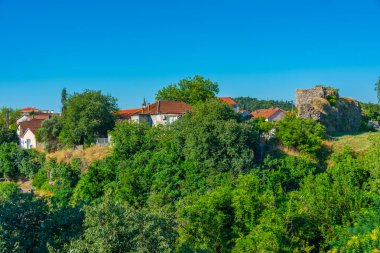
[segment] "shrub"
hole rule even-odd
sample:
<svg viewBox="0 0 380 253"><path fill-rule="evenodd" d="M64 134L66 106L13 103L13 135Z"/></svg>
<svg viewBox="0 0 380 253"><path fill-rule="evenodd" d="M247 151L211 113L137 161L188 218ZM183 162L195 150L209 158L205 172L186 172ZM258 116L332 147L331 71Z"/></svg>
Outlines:
<svg viewBox="0 0 380 253"><path fill-rule="evenodd" d="M305 119L297 117L293 115L289 115L283 120L279 122L278 126L277 137L280 139L281 143L287 147L296 149L301 152L304 152L309 154L316 155L322 148L322 142L326 135L326 128L319 123L311 119Z"/></svg>

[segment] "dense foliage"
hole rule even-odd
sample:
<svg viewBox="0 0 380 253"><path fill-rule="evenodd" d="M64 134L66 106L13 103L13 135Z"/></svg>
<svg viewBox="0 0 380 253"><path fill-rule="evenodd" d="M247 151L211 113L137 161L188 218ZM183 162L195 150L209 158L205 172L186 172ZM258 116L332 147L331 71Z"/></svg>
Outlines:
<svg viewBox="0 0 380 253"><path fill-rule="evenodd" d="M57 116L53 116L52 118L44 120L41 125L41 128L38 129L37 140L45 144L45 150L48 152L54 151L58 149L61 146L59 142L59 136L62 130L63 126L60 117Z"/></svg>
<svg viewBox="0 0 380 253"><path fill-rule="evenodd" d="M116 99L109 95L104 95L99 91L92 91L88 90L82 93L75 93L66 99L64 104L65 110L62 119L62 123L63 127L59 137L60 141L67 146L88 144L93 143L95 138L106 137L109 130L111 130L114 126L116 117L114 113L117 109Z"/></svg>
<svg viewBox="0 0 380 253"><path fill-rule="evenodd" d="M180 80L177 84L171 84L158 91L156 95L156 100L166 100L183 101L189 104L194 105L199 102L203 102L211 98L215 98L216 94L220 91L217 83L205 78L197 75L192 78L188 78Z"/></svg>
<svg viewBox="0 0 380 253"><path fill-rule="evenodd" d="M293 148L301 152L312 154L317 154L321 150L322 146L322 142L326 135L326 130L324 126L311 119L307 119L299 118L294 115L289 115L279 122L278 127L277 136L286 147Z"/></svg>
<svg viewBox="0 0 380 253"><path fill-rule="evenodd" d="M18 148L17 144L13 143L4 143L0 145L0 177L15 179L19 177L25 177L30 178L38 171L42 164L44 160L44 156L40 154L33 150L25 150Z"/></svg>
<svg viewBox="0 0 380 253"><path fill-rule="evenodd" d="M16 122L18 118L22 117L21 116L21 112L18 110L13 109L11 108L4 107L0 108L0 126L7 127L8 127L13 130L16 130L17 126ZM6 125L9 123L9 126Z"/></svg>
<svg viewBox="0 0 380 253"><path fill-rule="evenodd" d="M0 145L4 143L18 143L19 141L18 136L16 131L14 130L9 129L4 126L0 125Z"/></svg>
<svg viewBox="0 0 380 253"><path fill-rule="evenodd" d="M260 100L256 98L246 97L238 97L233 99L239 104L240 108L246 110L251 111L259 109L265 109L273 107L277 107L287 111L291 111L294 106L292 101L272 100Z"/></svg>
<svg viewBox="0 0 380 253"><path fill-rule="evenodd" d="M368 122L370 120L380 121L380 104L370 103L361 103L361 107L362 111L363 119Z"/></svg>
<svg viewBox="0 0 380 253"><path fill-rule="evenodd" d="M0 167L6 176L25 175L33 179L33 186L40 191L36 194L22 193L15 183L0 182L0 252L280 252L376 252L380 244L379 202L380 198L380 142L378 138L373 139L373 144L365 154L352 153L348 148L342 152L320 155L326 130L320 124L290 115L276 125L259 119L246 122L227 105L215 99L209 99L199 104L170 126L150 128L146 125L127 122L118 123L111 133L113 144L109 157L91 164L84 172L80 159L67 164L50 159L44 161L36 154L18 149L14 143L5 143L0 146ZM275 135L274 142L265 142L263 135L270 132ZM280 146L285 146L300 152L284 153ZM262 150L264 142L269 148ZM71 110L68 103L67 113Z"/></svg>

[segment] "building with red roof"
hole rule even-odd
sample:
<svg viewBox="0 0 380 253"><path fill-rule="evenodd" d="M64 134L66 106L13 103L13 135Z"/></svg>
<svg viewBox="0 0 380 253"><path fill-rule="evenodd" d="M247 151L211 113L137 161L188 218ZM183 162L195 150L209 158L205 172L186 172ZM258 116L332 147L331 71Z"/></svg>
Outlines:
<svg viewBox="0 0 380 253"><path fill-rule="evenodd" d="M180 101L158 101L153 104L144 107L132 113L134 109L128 110L122 110L125 111L131 112L130 116L130 120L133 122L139 123L144 121L148 123L149 125L153 126L162 125L166 125L171 123L175 121L184 114L188 111L192 109L192 106L184 102Z"/></svg>
<svg viewBox="0 0 380 253"><path fill-rule="evenodd" d="M123 121L124 120L129 120L133 114L137 113L143 110L143 108L136 108L132 109L129 109L119 110L117 113L119 119Z"/></svg>
<svg viewBox="0 0 380 253"><path fill-rule="evenodd" d="M250 118L261 118L259 117L265 118L265 120L270 122L282 120L286 115L286 111L279 108L277 108L271 107L273 108L263 109L259 109L251 112L250 116L252 117Z"/></svg>
<svg viewBox="0 0 380 253"><path fill-rule="evenodd" d="M18 124L17 133L20 139L20 147L23 148L29 149L30 148L36 148L37 146L36 134L39 128L41 128L42 123L45 119L33 119L28 121L24 121Z"/></svg>
<svg viewBox="0 0 380 253"><path fill-rule="evenodd" d="M240 112L239 107L239 106L236 101L235 101L230 97L219 97L218 99L229 105L233 107L233 108L236 113Z"/></svg>

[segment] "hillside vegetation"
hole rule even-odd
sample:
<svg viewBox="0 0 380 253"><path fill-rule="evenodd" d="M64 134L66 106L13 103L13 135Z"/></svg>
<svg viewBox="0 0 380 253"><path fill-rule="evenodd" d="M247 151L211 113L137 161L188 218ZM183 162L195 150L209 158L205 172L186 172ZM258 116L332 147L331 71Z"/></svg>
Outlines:
<svg viewBox="0 0 380 253"><path fill-rule="evenodd" d="M71 119L53 120L46 125L44 136L49 141L51 149L82 144L91 148L82 150L63 150L47 155L31 150L19 149L13 133L8 129L0 130L0 176L9 182L0 182L0 252L86 252L90 253L149 252L200 252L205 253L236 252L377 252L380 247L380 133L366 133L354 135L339 135L332 139L327 134L326 127L311 119L305 119L290 113L282 120L275 123L267 122L262 118L246 121L228 105L215 98L216 84L202 78L188 79L161 91L159 95L170 98L187 97L195 106L172 124L157 127L129 122L112 122L109 108L103 108L108 114L105 128L94 117L103 117L80 100L100 96L99 92L85 91L84 96L78 94L64 103ZM94 137L106 131L110 131L113 147L107 148L90 147ZM30 180L35 193L23 193L15 182ZM92 124L91 133L86 131L85 124ZM76 116L76 111L87 112ZM193 93L201 88L201 94ZM31 187L26 183L20 187ZM112 97L106 97L112 103Z"/></svg>
<svg viewBox="0 0 380 253"><path fill-rule="evenodd" d="M332 140L328 141L327 145L331 146L334 150L334 151L341 152L345 149L349 149L355 152L362 153L368 150L372 144L373 140L380 137L380 131L376 131L378 132L372 132L350 133L337 133L332 136Z"/></svg>
<svg viewBox="0 0 380 253"><path fill-rule="evenodd" d="M46 160L34 153L16 155L24 158L15 162L11 170L6 170L7 175L22 175L33 179L33 186L43 197L18 192L17 185L10 183L0 183L0 222L3 232L0 236L0 251L9 252L17 248L32 249L36 252L205 252L356 252L370 251L380 246L379 220L380 212L377 206L379 184L380 146L378 141L374 140L363 155L359 156L347 150L326 155L323 146L326 131L324 127L312 120L301 119L291 115L273 127L277 127L277 138L266 144L270 146L280 145L296 151L297 156L270 149L261 157L259 146L259 135L271 128L268 122L255 121L245 122L227 105L216 99L198 105L171 126L152 128L144 124L118 123L112 132L113 146L110 150L94 147L80 151L63 150L49 155ZM0 165L15 156L12 144L3 144L7 149L9 158L0 152ZM33 170L25 170L32 161L36 164ZM88 163L88 169L82 172L83 162ZM320 159L329 159L329 167ZM339 137L335 144L349 137Z"/></svg>

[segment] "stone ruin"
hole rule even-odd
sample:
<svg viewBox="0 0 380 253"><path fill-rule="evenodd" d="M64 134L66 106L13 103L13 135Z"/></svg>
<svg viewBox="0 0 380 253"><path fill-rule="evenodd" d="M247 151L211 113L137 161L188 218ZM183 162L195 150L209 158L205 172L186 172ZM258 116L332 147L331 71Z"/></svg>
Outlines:
<svg viewBox="0 0 380 253"><path fill-rule="evenodd" d="M360 103L356 100L339 96L338 90L330 87L316 86L315 88L307 89L298 89L296 92L296 104L298 111L298 115L303 118L310 118L315 120L326 126L328 132L355 132L359 131L362 122L361 115L361 110Z"/></svg>

